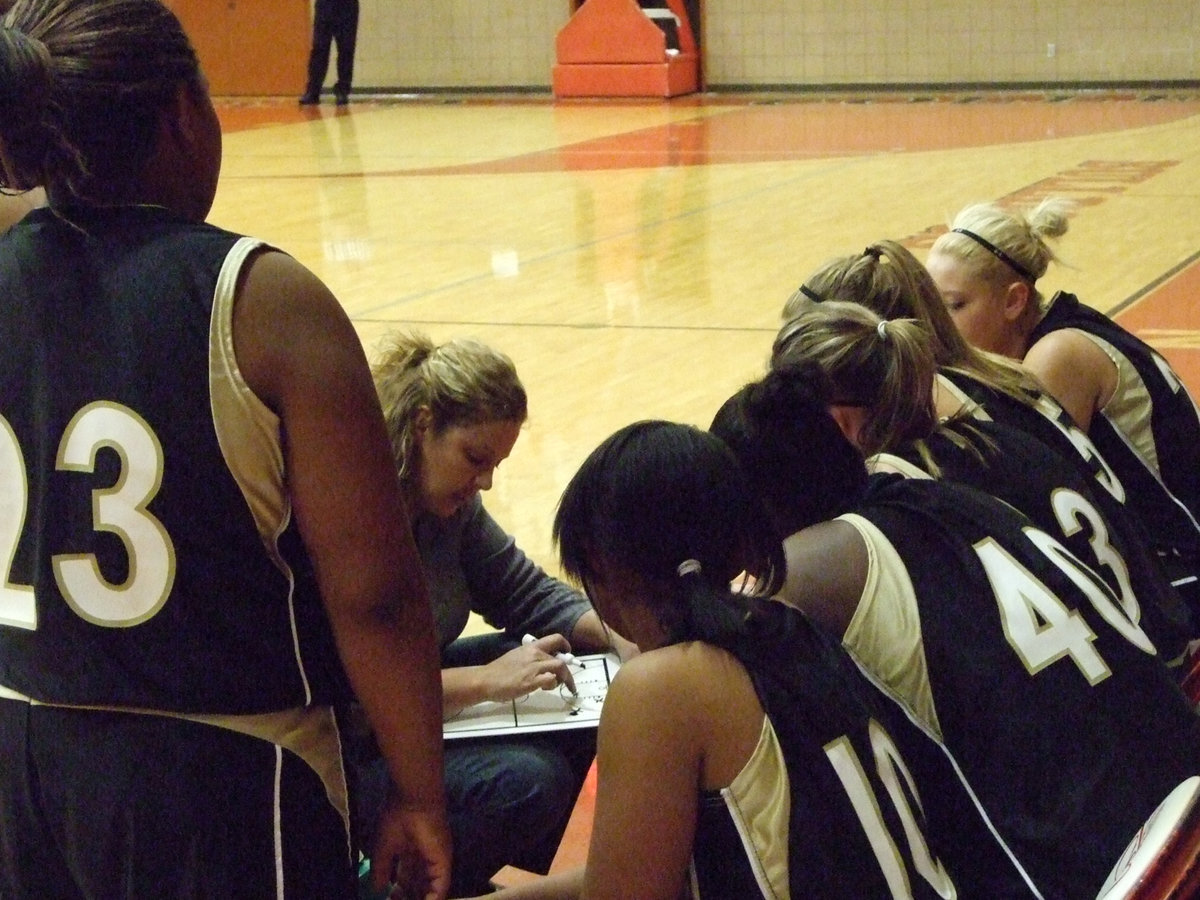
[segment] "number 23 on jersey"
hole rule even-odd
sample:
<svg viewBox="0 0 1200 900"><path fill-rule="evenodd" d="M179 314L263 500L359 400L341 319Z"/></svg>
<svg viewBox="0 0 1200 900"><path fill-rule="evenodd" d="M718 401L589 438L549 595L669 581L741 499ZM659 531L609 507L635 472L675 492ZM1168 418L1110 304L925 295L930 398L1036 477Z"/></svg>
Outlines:
<svg viewBox="0 0 1200 900"><path fill-rule="evenodd" d="M162 523L146 509L162 485L163 453L158 438L145 420L130 408L100 400L83 407L69 422L57 448L56 469L60 471L94 473L98 452L105 447L118 454L121 472L113 485L92 490L92 529L114 534L121 540L128 558L128 576L122 584L112 584L104 576L94 555L84 553L59 553L51 558L57 586L69 606L84 620L106 627L127 627L149 620L165 603L174 580L175 556L173 544ZM8 421L0 416L0 563L3 567L0 583L0 625L33 630L37 628L37 608L32 586L12 582L12 570L28 511L29 489L25 460L16 435Z"/></svg>

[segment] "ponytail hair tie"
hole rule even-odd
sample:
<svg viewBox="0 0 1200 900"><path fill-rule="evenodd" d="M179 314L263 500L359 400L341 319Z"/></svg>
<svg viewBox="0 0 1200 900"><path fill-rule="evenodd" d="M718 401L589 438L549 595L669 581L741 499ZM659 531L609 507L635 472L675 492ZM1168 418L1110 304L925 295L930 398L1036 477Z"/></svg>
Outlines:
<svg viewBox="0 0 1200 900"><path fill-rule="evenodd" d="M801 284L797 291L814 303L823 303L825 298L810 288L805 284Z"/></svg>
<svg viewBox="0 0 1200 900"><path fill-rule="evenodd" d="M677 568L677 573L681 578L691 574L699 574L701 571L701 565L699 561L695 559L687 559L680 563Z"/></svg>
<svg viewBox="0 0 1200 900"><path fill-rule="evenodd" d="M887 327L887 320L880 320L877 325L876 329L879 339L885 341L888 339Z"/></svg>
<svg viewBox="0 0 1200 900"><path fill-rule="evenodd" d="M866 248L863 252L863 256L868 256L877 261L882 257L882 248L872 245Z"/></svg>

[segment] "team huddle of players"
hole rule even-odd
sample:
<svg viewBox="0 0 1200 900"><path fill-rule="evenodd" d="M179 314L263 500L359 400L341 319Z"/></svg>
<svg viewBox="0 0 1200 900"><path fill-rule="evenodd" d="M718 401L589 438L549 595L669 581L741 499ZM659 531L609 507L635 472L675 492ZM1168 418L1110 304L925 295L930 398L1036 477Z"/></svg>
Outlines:
<svg viewBox="0 0 1200 900"><path fill-rule="evenodd" d="M600 781L587 866L506 890L511 897L698 897L1094 898L1147 817L1200 767L1200 724L1183 684L1200 630L1200 419L1184 384L1157 352L1071 295L1037 292L1069 210L1051 199L1027 214L985 205L965 208L922 262L890 240L821 267L787 301L768 372L720 404L709 429L661 421L634 421L597 446L566 487L553 522L563 568L588 594L560 594L559 619L530 604L547 633L478 667L512 664L532 674L516 693L566 680L564 650L625 648L627 658L607 693L596 745ZM495 400L495 379L458 379L449 353L420 342L404 356L387 420L359 338L329 289L286 253L207 223L221 167L221 128L194 52L175 15L159 0L15 0L0 26L0 190L47 194L0 237L0 537L0 896L354 898L360 853L369 855L376 886L437 900L481 856L518 836L486 797L450 824L441 724L452 698L473 699L441 655L475 605L467 567L487 564L541 590L548 580L482 512L479 495L515 442L526 407L509 362L500 367L519 402L487 415L452 416L476 391ZM354 737L369 745L381 779L367 836L351 806L363 791L345 750ZM418 391L436 367L470 386L444 406ZM484 777L451 779L486 787L513 773L515 754Z"/></svg>

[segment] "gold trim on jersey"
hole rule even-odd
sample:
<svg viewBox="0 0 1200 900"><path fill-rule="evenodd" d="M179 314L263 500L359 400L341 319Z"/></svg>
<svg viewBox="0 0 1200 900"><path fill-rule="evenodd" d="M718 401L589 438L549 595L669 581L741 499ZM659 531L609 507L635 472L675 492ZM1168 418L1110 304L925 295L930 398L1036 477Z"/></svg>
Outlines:
<svg viewBox="0 0 1200 900"><path fill-rule="evenodd" d="M857 514L847 514L837 518L854 527L863 539L868 555L868 569L861 598L842 639L844 646L889 690L897 695L936 739L942 741L942 732L935 708L924 649L918 602L906 568L899 554L879 529L867 519Z"/></svg>
<svg viewBox="0 0 1200 900"><path fill-rule="evenodd" d="M882 473L898 474L907 478L931 480L932 476L918 466L898 456L888 453L879 453L867 459L866 462L868 471L873 474Z"/></svg>
<svg viewBox="0 0 1200 900"><path fill-rule="evenodd" d="M781 747L769 718L765 715L756 748L728 787L720 789L720 796L740 836L747 859L763 896L783 900L790 898L789 854L788 850L791 790L789 777ZM694 864L689 867L689 894L695 900L703 898Z"/></svg>
<svg viewBox="0 0 1200 900"><path fill-rule="evenodd" d="M741 836L754 850L751 860L752 867L766 896L788 898L790 890L788 843L790 814L790 783L785 761L776 734L768 717L764 716L763 726L756 748L745 765L729 785L721 792Z"/></svg>
<svg viewBox="0 0 1200 900"><path fill-rule="evenodd" d="M237 241L226 256L216 283L209 332L209 386L213 425L226 465L244 497L268 556L287 578L289 587L288 608L296 670L303 684L305 703L311 703L313 695L301 653L294 605L295 577L290 567L279 552L278 541L290 522L292 507L286 484L280 419L250 388L239 369L234 348L233 317L237 284L246 263L254 253L271 248L259 240L243 237Z"/></svg>
<svg viewBox="0 0 1200 900"><path fill-rule="evenodd" d="M1123 437L1126 442L1161 480L1162 476L1152 429L1150 425L1153 402L1150 392L1138 371L1131 361L1113 345L1097 335L1078 329L1072 329L1095 343L1113 363L1117 371L1117 383L1109 400L1099 411Z"/></svg>
<svg viewBox="0 0 1200 900"><path fill-rule="evenodd" d="M262 740L287 750L303 760L321 779L329 801L349 829L349 799L341 749L341 741L335 716L331 707L306 707L252 715L206 714L191 714L169 711L99 705L78 705L40 702L0 685L0 699L7 699L50 708L169 717L221 728Z"/></svg>

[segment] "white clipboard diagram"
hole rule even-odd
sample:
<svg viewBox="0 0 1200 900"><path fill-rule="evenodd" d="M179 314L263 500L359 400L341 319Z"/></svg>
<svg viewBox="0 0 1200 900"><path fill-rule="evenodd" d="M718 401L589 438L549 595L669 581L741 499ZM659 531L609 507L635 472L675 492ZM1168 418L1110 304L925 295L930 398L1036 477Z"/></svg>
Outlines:
<svg viewBox="0 0 1200 900"><path fill-rule="evenodd" d="M466 738L559 730L597 726L608 687L620 667L619 657L613 653L579 655L571 668L578 695L573 695L563 684L552 690L540 690L510 701L487 701L467 707L443 723L443 731L445 739Z"/></svg>

